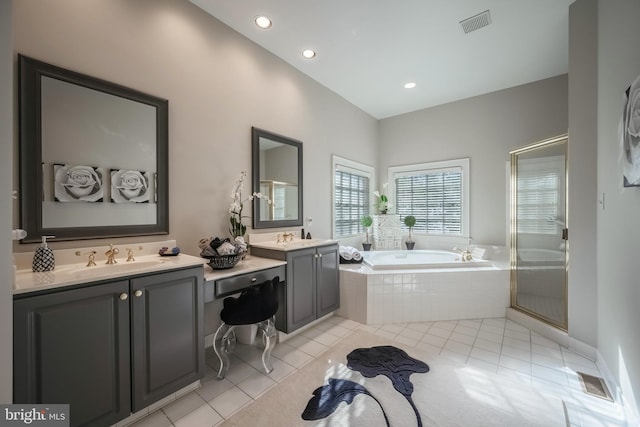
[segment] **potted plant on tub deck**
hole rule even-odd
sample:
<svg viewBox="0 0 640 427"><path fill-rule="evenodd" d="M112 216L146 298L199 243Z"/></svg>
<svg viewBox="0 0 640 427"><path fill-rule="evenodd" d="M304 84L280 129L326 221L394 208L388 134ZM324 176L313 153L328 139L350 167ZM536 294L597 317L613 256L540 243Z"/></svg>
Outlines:
<svg viewBox="0 0 640 427"><path fill-rule="evenodd" d="M408 227L409 231L408 239L407 239L405 243L408 250L413 250L415 245L415 243L412 239L411 231L413 226L415 226L416 220L415 216L409 215L404 218L404 224Z"/></svg>
<svg viewBox="0 0 640 427"><path fill-rule="evenodd" d="M373 224L373 220L371 216L367 215L361 218L361 225L364 227L366 235L366 241L362 243L362 244L364 251L368 251L371 249L371 245L372 245L369 241L369 229L372 225Z"/></svg>

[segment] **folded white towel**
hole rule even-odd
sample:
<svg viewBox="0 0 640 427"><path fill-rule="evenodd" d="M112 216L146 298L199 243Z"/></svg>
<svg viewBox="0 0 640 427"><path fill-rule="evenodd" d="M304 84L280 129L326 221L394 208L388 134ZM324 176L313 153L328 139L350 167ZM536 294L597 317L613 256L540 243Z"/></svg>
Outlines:
<svg viewBox="0 0 640 427"><path fill-rule="evenodd" d="M350 247L340 246L339 249L339 254L344 260L349 261L353 259L353 257L349 248Z"/></svg>
<svg viewBox="0 0 640 427"><path fill-rule="evenodd" d="M349 247L349 251L353 260L356 261L360 261L362 260L362 256L360 252L355 248L351 247Z"/></svg>
<svg viewBox="0 0 640 427"><path fill-rule="evenodd" d="M219 255L232 255L236 253L236 249L235 246L228 242L225 242L217 248L217 251Z"/></svg>

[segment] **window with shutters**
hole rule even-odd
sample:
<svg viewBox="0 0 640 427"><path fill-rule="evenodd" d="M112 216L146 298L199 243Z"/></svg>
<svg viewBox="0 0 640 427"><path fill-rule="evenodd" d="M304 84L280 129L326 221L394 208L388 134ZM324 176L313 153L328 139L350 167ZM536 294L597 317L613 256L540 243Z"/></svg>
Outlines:
<svg viewBox="0 0 640 427"><path fill-rule="evenodd" d="M558 218L564 218L564 210L562 189L564 185L564 157L559 156L539 159L526 159L518 161L517 198L517 233L546 234L558 234Z"/></svg>
<svg viewBox="0 0 640 427"><path fill-rule="evenodd" d="M371 182L373 175L373 168L367 165L341 158L333 155L334 184L333 207L333 238L340 238L354 236L365 232L361 224L362 217L370 214L371 204Z"/></svg>
<svg viewBox="0 0 640 427"><path fill-rule="evenodd" d="M412 214L416 219L416 223L411 232L431 235L468 236L468 180L469 158L449 161L428 163L389 168L389 178L394 194L395 213L400 215L401 219Z"/></svg>

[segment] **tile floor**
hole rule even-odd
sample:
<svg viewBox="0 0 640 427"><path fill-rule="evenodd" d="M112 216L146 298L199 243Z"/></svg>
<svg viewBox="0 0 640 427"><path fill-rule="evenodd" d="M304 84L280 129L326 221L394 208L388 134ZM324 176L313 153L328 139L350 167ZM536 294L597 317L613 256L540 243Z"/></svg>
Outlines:
<svg viewBox="0 0 640 427"><path fill-rule="evenodd" d="M264 375L261 370L260 349L252 346L238 345L233 354L230 370L226 378L220 381L216 379L218 361L212 349L207 349L207 374L199 388L132 424L136 427L196 427L217 425L252 403L256 399L302 367L329 347L334 345L354 330L359 328L380 336L439 355L532 385L544 393L549 393L564 399L568 427L627 427L620 405L583 393L576 371L596 376L602 376L595 363L505 318L376 325L364 325L337 316L333 316L309 329L276 346L272 353L274 369L271 375Z"/></svg>

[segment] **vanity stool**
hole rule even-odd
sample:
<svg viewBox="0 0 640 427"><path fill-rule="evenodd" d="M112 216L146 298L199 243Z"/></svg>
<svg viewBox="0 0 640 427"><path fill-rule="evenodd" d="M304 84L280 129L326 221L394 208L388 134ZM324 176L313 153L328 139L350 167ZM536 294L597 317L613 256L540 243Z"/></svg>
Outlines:
<svg viewBox="0 0 640 427"><path fill-rule="evenodd" d="M262 362L264 369L267 374L271 373L273 369L271 362L271 352L276 343L277 333L274 320L278 308L277 285L281 279L277 276L271 280L244 290L239 297L228 297L224 299L220 317L223 322L217 330L214 337L214 350L220 361L220 366L217 378L222 379L226 376L230 363L228 355L235 347L236 339L234 330L236 326L257 324L258 334L262 336L264 347Z"/></svg>

